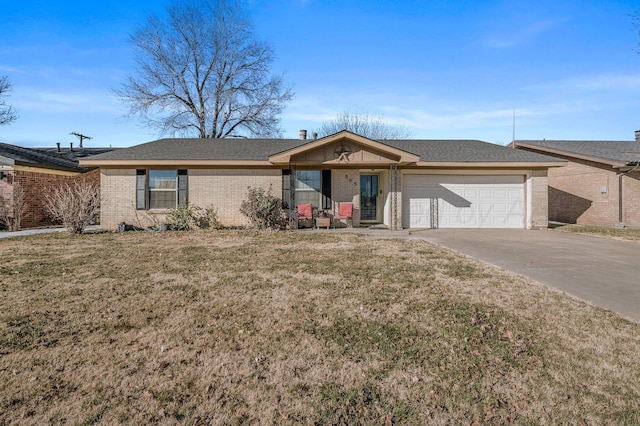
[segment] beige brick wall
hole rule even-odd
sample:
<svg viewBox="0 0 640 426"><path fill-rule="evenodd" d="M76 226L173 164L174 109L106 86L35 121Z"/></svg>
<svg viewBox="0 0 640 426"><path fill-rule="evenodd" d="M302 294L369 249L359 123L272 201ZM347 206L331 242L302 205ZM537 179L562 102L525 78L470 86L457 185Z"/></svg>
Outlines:
<svg viewBox="0 0 640 426"><path fill-rule="evenodd" d="M248 224L247 218L239 212L242 201L247 199L248 187L260 187L271 191L272 195L281 198L282 194L282 171L278 169L256 169L252 170L238 169L188 169L189 179L189 200L190 204L202 207L212 207L217 210L219 219L223 224L230 226L236 226Z"/></svg>
<svg viewBox="0 0 640 426"><path fill-rule="evenodd" d="M549 219L553 221L582 224L612 226L618 226L618 178L614 169L586 161L570 161L566 167L553 168L549 169ZM601 192L601 188L606 188L606 194Z"/></svg>
<svg viewBox="0 0 640 426"><path fill-rule="evenodd" d="M154 217L150 217L144 212L139 212L135 210L136 200L136 169L101 169L101 224L104 229L116 229L119 223L124 222L138 226L143 227L152 226Z"/></svg>
<svg viewBox="0 0 640 426"><path fill-rule="evenodd" d="M251 170L223 169L188 169L189 203L194 206L205 207L212 207L217 210L219 219L226 226L237 226L247 224L247 220L239 211L242 201L246 199L248 187L261 187L267 190L271 187L273 196L281 197L281 171L276 169L272 170L261 169ZM102 169L101 178L101 193L102 197L101 214L101 224L106 229L114 229L122 222L143 228L157 225L166 222L166 215L161 212L135 209L136 199L136 169Z"/></svg>
<svg viewBox="0 0 640 426"><path fill-rule="evenodd" d="M360 174L358 170L339 169L339 170L332 170L331 187L331 195L333 207L332 215L338 213L338 206L340 202L351 202L354 204L353 221L353 226L358 228L360 221Z"/></svg>
<svg viewBox="0 0 640 426"><path fill-rule="evenodd" d="M533 229L548 228L548 201L547 170L532 170L530 178L530 195L532 198L530 205L531 211L531 228Z"/></svg>
<svg viewBox="0 0 640 426"><path fill-rule="evenodd" d="M640 228L640 171L635 171L628 174L623 177L623 224L628 227L636 228Z"/></svg>

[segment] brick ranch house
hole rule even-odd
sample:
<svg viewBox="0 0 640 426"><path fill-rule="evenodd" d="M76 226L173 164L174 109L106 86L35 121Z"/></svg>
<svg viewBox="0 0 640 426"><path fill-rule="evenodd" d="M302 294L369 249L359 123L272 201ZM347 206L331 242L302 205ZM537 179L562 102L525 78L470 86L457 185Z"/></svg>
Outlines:
<svg viewBox="0 0 640 426"><path fill-rule="evenodd" d="M519 140L514 142L518 149L551 156L568 161L567 167L549 169L548 177L549 193L549 219L553 221L591 225L640 228L640 131L636 131L634 141L576 141L554 140Z"/></svg>
<svg viewBox="0 0 640 426"><path fill-rule="evenodd" d="M100 177L99 170L90 167L80 166L77 161L84 156L93 155L110 151L111 148L25 148L0 142L0 202L4 202L8 207L7 214L11 217L14 213L14 196L18 195L15 190L18 186L22 189L24 196L23 202L27 207L26 212L21 222L21 228L45 227L53 225L45 212L44 193L54 188L74 181L78 179L85 179L99 185Z"/></svg>
<svg viewBox="0 0 640 426"><path fill-rule="evenodd" d="M301 139L163 139L83 159L79 163L86 167L99 167L101 179L101 225L107 229L113 229L123 222L143 227L164 223L167 209L186 202L192 205L216 208L222 224L233 226L248 224L238 210L250 187L261 187L282 198L285 206L311 202L315 209L325 211L331 218L337 211L339 203L350 202L354 204L353 227L381 224L394 228L541 228L547 227L547 169L565 165L563 160L474 140L372 140L345 130L320 139L306 140L306 131L301 131Z"/></svg>

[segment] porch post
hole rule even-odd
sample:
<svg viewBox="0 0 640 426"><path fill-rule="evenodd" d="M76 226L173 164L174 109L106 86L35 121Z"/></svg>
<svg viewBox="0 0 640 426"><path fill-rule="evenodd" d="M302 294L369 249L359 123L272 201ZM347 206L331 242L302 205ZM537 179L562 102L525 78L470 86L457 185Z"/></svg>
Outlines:
<svg viewBox="0 0 640 426"><path fill-rule="evenodd" d="M389 188L391 192L391 230L398 230L398 216L397 218L398 210L398 202L397 198L398 190L398 171L397 164L391 164L390 166L389 181Z"/></svg>

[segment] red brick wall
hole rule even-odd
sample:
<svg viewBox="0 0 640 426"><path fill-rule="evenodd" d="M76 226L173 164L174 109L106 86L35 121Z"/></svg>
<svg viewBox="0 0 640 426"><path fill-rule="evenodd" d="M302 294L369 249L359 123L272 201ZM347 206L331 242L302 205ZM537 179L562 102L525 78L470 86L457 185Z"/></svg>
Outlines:
<svg viewBox="0 0 640 426"><path fill-rule="evenodd" d="M28 228L49 226L54 225L48 217L45 211L45 203L44 194L49 191L57 187L79 180L85 180L99 186L100 182L100 177L99 170L96 169L84 174L75 175L71 176L32 171L26 171L18 170L11 173L11 177L2 182L5 184L0 184L0 193L8 199L12 196L13 185L18 181L24 192L25 198L25 202L28 206L27 213L23 219L21 225L22 228Z"/></svg>

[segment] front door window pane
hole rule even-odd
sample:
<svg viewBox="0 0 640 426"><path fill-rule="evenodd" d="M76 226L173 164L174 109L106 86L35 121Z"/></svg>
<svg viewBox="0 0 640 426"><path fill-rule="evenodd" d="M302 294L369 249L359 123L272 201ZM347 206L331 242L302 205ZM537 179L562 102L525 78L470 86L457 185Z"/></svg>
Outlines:
<svg viewBox="0 0 640 426"><path fill-rule="evenodd" d="M378 186L378 175L361 175L360 180L361 198L360 196L361 204L361 221L377 221L377 208Z"/></svg>

